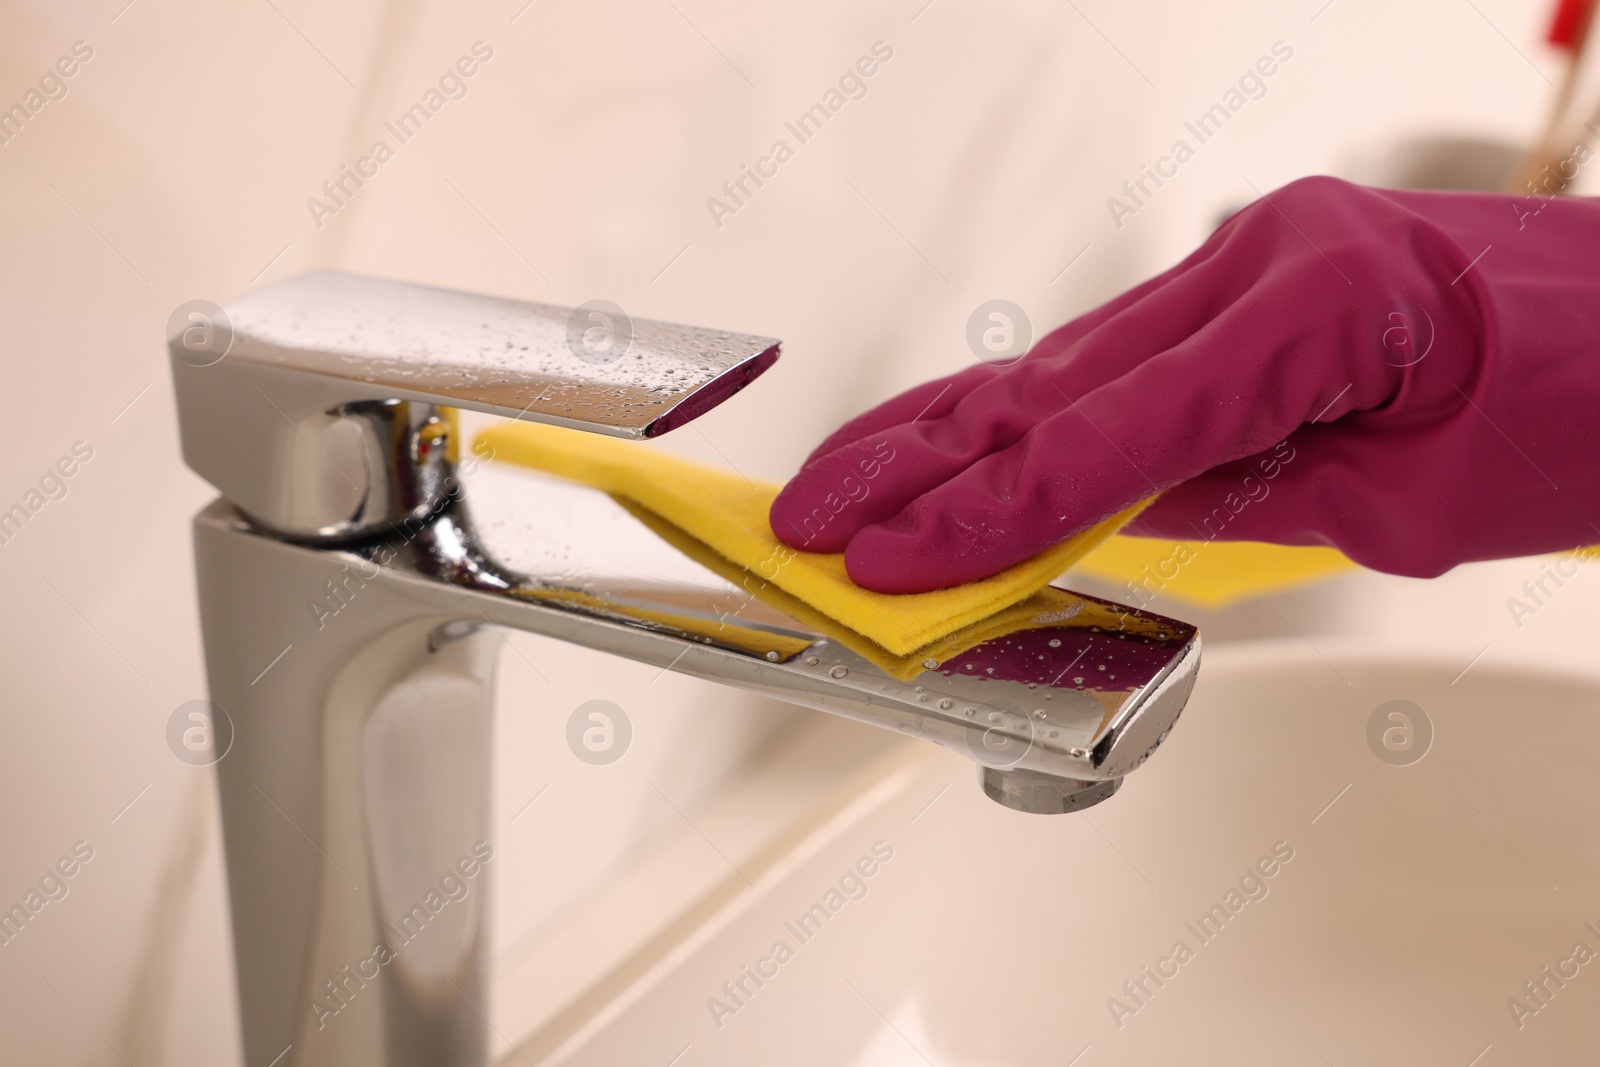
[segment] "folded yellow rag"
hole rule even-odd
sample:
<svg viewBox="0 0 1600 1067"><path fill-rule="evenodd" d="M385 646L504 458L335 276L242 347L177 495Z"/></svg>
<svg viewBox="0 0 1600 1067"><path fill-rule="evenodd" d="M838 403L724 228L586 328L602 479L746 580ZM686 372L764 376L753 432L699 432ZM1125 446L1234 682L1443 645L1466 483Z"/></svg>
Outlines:
<svg viewBox="0 0 1600 1067"><path fill-rule="evenodd" d="M800 553L775 538L767 515L780 487L687 461L644 445L546 425L518 422L493 427L479 436L474 448L481 454L558 475L607 492L703 544L761 581L744 584L757 596L769 584L898 657L904 657L1029 598L1138 513L1147 501L1096 525L995 576L958 587L919 594L895 595L866 591L848 579L842 554ZM682 539L667 538L684 550Z"/></svg>
<svg viewBox="0 0 1600 1067"><path fill-rule="evenodd" d="M989 640L1025 630L1056 626L1071 618L1076 626L1097 626L1110 631L1138 632L1166 637L1161 622L1137 617L1099 602L1088 601L1074 593L1047 586L1020 601L931 642L906 655L896 655L874 641L813 609L810 605L735 564L679 528L625 498L613 496L623 507L679 551L788 616L862 656L892 677L908 681L934 666ZM792 649L779 649L780 653L803 651L809 642Z"/></svg>

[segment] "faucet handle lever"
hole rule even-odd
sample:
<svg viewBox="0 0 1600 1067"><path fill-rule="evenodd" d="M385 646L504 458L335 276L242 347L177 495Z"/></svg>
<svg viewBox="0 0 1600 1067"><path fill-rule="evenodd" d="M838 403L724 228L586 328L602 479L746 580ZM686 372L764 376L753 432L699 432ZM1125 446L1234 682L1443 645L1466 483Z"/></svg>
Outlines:
<svg viewBox="0 0 1600 1067"><path fill-rule="evenodd" d="M217 327L228 337L218 357L215 342L196 354L180 331L169 338L185 461L261 526L296 537L341 539L367 535L428 510L447 487L449 449L434 448L442 430L434 405L444 405L628 438L656 437L717 406L773 365L780 350L775 339L629 318L619 307L600 301L569 309L326 270L292 278L228 303Z"/></svg>

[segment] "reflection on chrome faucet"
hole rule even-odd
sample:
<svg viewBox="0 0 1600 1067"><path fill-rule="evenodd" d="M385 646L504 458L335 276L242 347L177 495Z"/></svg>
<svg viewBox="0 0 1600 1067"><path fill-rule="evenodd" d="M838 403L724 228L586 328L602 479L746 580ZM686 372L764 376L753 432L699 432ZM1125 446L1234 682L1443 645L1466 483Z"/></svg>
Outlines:
<svg viewBox="0 0 1600 1067"><path fill-rule="evenodd" d="M424 896L398 917L389 921L388 928L393 937L376 943L369 955L343 967L336 978L323 981L323 995L310 1004L319 1030L326 1026L327 1020L339 1014L369 982L377 979L382 968L396 961L402 950L426 932L429 924L452 903L461 903L471 894L473 881L494 858L494 848L485 841L479 841L438 878L435 886L429 888Z"/></svg>

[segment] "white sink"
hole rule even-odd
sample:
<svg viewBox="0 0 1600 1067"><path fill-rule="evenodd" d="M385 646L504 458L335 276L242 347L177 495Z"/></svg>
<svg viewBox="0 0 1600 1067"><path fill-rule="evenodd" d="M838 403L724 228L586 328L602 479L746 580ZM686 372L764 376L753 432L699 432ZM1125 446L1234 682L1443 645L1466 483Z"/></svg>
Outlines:
<svg viewBox="0 0 1600 1067"><path fill-rule="evenodd" d="M1574 944L1600 949L1600 684L1479 664L1459 678L1461 662L1391 662L1332 640L1237 643L1208 652L1191 704L1167 744L1112 800L1079 816L1021 816L981 796L969 761L911 741L863 741L863 727L819 718L821 733L864 753L827 796L779 818L749 797L697 819L677 864L701 877L657 909L654 939L596 961L575 947L534 956L503 976L495 1014L501 1034L526 1034L517 1052L501 1041L503 1064L856 1065L1363 1064L1559 1064L1592 1062L1600 1042L1600 956L1580 964ZM1393 699L1413 701L1433 722L1432 748L1411 766L1391 766L1368 746L1368 718ZM793 927L879 841L864 897L847 900L805 941ZM1570 975L1540 1005L1523 988L1548 966ZM1213 905L1244 902L1206 942L1193 929ZM1225 895L1276 849L1271 877L1243 883L1256 900ZM1135 999L1124 988L1150 966L1170 975ZM640 917L640 905L612 902L613 914ZM534 1011L516 999L537 990L546 1002ZM608 927L603 907L589 918L597 931ZM1182 963L1171 956L1180 940L1193 955ZM759 988L744 966L768 971Z"/></svg>

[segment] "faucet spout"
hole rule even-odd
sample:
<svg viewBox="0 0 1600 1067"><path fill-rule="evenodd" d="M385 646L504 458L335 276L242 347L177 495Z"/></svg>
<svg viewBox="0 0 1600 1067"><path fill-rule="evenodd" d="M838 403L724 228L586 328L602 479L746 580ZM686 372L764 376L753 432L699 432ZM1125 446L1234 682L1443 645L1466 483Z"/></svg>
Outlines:
<svg viewBox="0 0 1600 1067"><path fill-rule="evenodd" d="M986 790L998 802L1025 812L1054 813L1079 809L1109 797L1119 779L1146 759L1173 724L1192 686L1199 659L1199 635L1190 624L1063 590L1011 630L939 659L927 658L911 679L896 674L665 547L617 502L601 492L520 470L485 465L473 477L472 510L460 499L406 536L403 547L367 546L356 553L399 576L439 583L456 590L480 622L526 630L919 737L968 755L983 769Z"/></svg>

